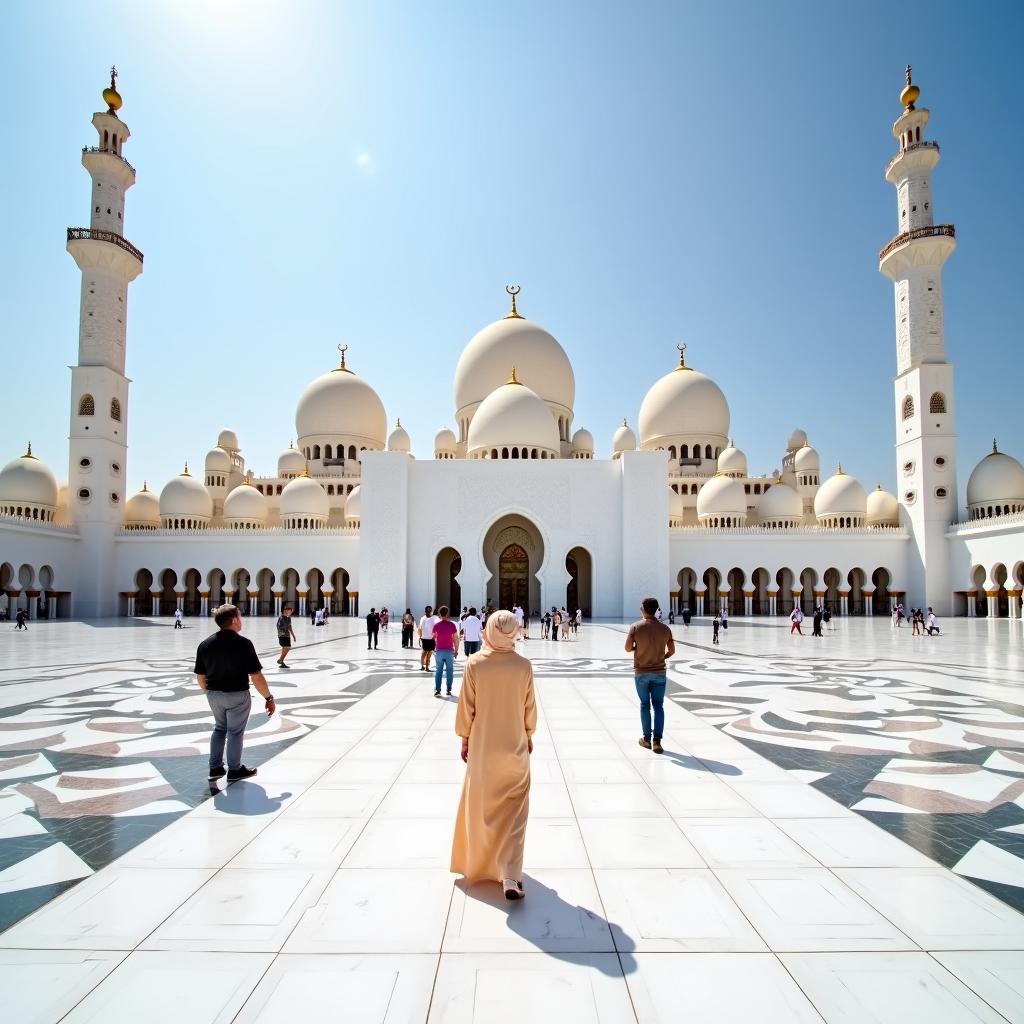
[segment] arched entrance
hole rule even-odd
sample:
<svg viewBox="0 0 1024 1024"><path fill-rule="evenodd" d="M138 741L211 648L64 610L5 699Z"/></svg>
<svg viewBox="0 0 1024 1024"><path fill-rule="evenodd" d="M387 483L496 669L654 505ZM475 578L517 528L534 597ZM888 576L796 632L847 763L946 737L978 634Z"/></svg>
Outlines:
<svg viewBox="0 0 1024 1024"><path fill-rule="evenodd" d="M462 606L461 587L457 578L462 569L462 555L455 549L449 546L438 552L435 562L436 570L435 599L435 608L447 604L453 617L457 619Z"/></svg>
<svg viewBox="0 0 1024 1024"><path fill-rule="evenodd" d="M576 546L570 550L566 557L565 567L571 578L566 589L566 607L572 614L578 609L582 610L585 617L589 619L591 615L592 599L592 560L589 552L584 547Z"/></svg>
<svg viewBox="0 0 1024 1024"><path fill-rule="evenodd" d="M542 608L542 598L549 605L562 600L563 594L561 587L549 595L542 595L538 575L545 563L544 542L537 527L524 516L514 513L502 517L492 524L484 536L482 555L486 571L486 601L497 607L510 608L517 601L534 615Z"/></svg>

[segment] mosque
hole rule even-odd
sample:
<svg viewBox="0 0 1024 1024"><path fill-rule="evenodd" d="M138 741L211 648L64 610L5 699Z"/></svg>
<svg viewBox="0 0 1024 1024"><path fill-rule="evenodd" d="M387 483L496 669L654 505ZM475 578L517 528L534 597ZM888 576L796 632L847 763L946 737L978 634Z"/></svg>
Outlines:
<svg viewBox="0 0 1024 1024"><path fill-rule="evenodd" d="M933 606L938 614L1020 618L1024 571L1024 465L994 445L969 474L965 509L958 504L953 366L946 360L941 273L956 244L954 226L935 223L930 177L941 157L909 68L892 132L898 146L884 173L897 192L898 231L879 253L879 270L895 284L896 364L893 405L898 493L867 489L841 465L831 473L801 428L789 434L777 473L756 477L731 438L729 405L719 385L687 362L685 346L641 400L635 430L625 420L602 458L588 429L574 429L575 378L570 357L554 337L519 312L518 287L507 287L512 309L469 340L458 362L454 383L454 425L435 434L433 459L415 459L400 420L391 429L383 401L341 348L339 364L310 383L296 404L295 441L282 450L272 477L252 474L235 431L222 429L204 461L155 489L126 496L130 381L125 377L127 287L143 270L143 254L125 237L125 198L137 175L123 154L130 135L113 71L103 110L92 116L96 144L82 148L82 163L90 177L90 226L67 229L67 249L81 270L80 347L72 371L67 484L31 448L0 470L0 609L26 609L30 617L205 616L226 600L255 616L275 615L286 601L301 611L324 604L337 615L444 603L580 607L588 617L630 618L645 594L700 615L724 606L734 615L783 615L824 601L838 615L887 615L894 601Z"/></svg>

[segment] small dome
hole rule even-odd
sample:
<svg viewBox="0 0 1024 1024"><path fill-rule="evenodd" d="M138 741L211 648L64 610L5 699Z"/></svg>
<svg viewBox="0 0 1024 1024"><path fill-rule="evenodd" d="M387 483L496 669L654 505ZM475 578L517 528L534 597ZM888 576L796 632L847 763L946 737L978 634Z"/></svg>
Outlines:
<svg viewBox="0 0 1024 1024"><path fill-rule="evenodd" d="M229 473L232 465L230 456L224 448L219 446L210 450L207 454L205 460L205 470L208 472L218 472Z"/></svg>
<svg viewBox="0 0 1024 1024"><path fill-rule="evenodd" d="M226 525L230 526L236 523L258 523L264 526L267 516L267 507L265 498L256 488L248 484L243 484L233 489L227 496L224 503L223 516Z"/></svg>
<svg viewBox="0 0 1024 1024"><path fill-rule="evenodd" d="M277 472L280 478L296 477L302 474L306 467L306 462L302 453L291 445L279 456Z"/></svg>
<svg viewBox="0 0 1024 1024"><path fill-rule="evenodd" d="M837 473L824 482L815 495L814 504L815 517L819 520L826 520L835 517L851 517L856 521L853 525L861 525L866 514L867 495L864 488L855 478L844 473L840 467Z"/></svg>
<svg viewBox="0 0 1024 1024"><path fill-rule="evenodd" d="M1024 468L1018 460L998 450L993 442L993 451L987 455L976 465L969 478L966 492L968 506L978 506L1018 504L1024 501Z"/></svg>
<svg viewBox="0 0 1024 1024"><path fill-rule="evenodd" d="M896 497L878 486L867 496L866 507L866 521L868 526L899 525L899 506Z"/></svg>
<svg viewBox="0 0 1024 1024"><path fill-rule="evenodd" d="M613 454L618 454L625 451L632 451L636 450L637 446L636 436L624 418L622 425L618 428L613 436L612 445Z"/></svg>
<svg viewBox="0 0 1024 1024"><path fill-rule="evenodd" d="M820 472L820 458L816 450L804 441L804 444L797 450L794 460L794 468L796 472Z"/></svg>
<svg viewBox="0 0 1024 1024"><path fill-rule="evenodd" d="M594 450L594 440L591 432L581 427L573 434L571 443L572 451L576 452L593 454Z"/></svg>
<svg viewBox="0 0 1024 1024"><path fill-rule="evenodd" d="M746 497L743 485L735 479L722 475L717 475L701 487L697 496L697 513L699 521L712 517L729 517L744 520L747 512Z"/></svg>
<svg viewBox="0 0 1024 1024"><path fill-rule="evenodd" d="M532 390L519 382L514 368L512 378L485 398L478 408L470 423L467 447L470 457L489 450L516 447L535 448L554 456L560 451L560 444L557 425L546 403Z"/></svg>
<svg viewBox="0 0 1024 1024"><path fill-rule="evenodd" d="M344 513L347 522L351 521L358 522L360 519L361 505L361 490L360 485L356 485L346 498Z"/></svg>
<svg viewBox="0 0 1024 1024"><path fill-rule="evenodd" d="M782 522L802 522L804 513L802 501L797 492L791 487L784 483L777 481L771 485L761 498L758 508L758 516L763 523Z"/></svg>
<svg viewBox="0 0 1024 1024"><path fill-rule="evenodd" d="M787 444L787 450L794 453L808 443L808 439L806 432L800 428L796 428L790 435Z"/></svg>
<svg viewBox="0 0 1024 1024"><path fill-rule="evenodd" d="M569 358L557 340L540 326L516 314L507 316L485 327L472 338L460 356L455 372L454 385L455 405L457 413L469 406L482 402L493 392L503 386L509 364L514 358L520 381L535 392L543 401L572 410L575 397L575 379Z"/></svg>
<svg viewBox="0 0 1024 1024"><path fill-rule="evenodd" d="M148 489L148 485L144 484L143 488L129 499L125 507L124 523L125 527L144 528L158 528L160 524L160 500L156 494Z"/></svg>
<svg viewBox="0 0 1024 1024"><path fill-rule="evenodd" d="M748 470L746 455L730 441L728 446L723 450L719 456L717 464L718 472L737 477L746 477Z"/></svg>
<svg viewBox="0 0 1024 1024"><path fill-rule="evenodd" d="M329 499L322 485L315 480L305 475L292 480L283 488L280 501L280 515L282 520L293 518L311 518L326 521L329 514Z"/></svg>
<svg viewBox="0 0 1024 1024"><path fill-rule="evenodd" d="M240 450L237 434L232 430L226 428L221 430L218 436L217 446L229 452L236 452Z"/></svg>
<svg viewBox="0 0 1024 1024"><path fill-rule="evenodd" d="M434 443L435 456L439 454L453 455L457 450L457 440L453 431L446 427L439 430L435 436Z"/></svg>
<svg viewBox="0 0 1024 1024"><path fill-rule="evenodd" d="M408 454L411 450L411 441L407 432L401 425L400 420L396 420L396 426L389 436L387 445L388 451Z"/></svg>
<svg viewBox="0 0 1024 1024"><path fill-rule="evenodd" d="M730 414L724 394L713 380L687 366L681 357L680 365L659 379L648 392L641 405L638 424L642 448L655 448L676 440L697 436L711 440L720 439L724 442L729 432Z"/></svg>
<svg viewBox="0 0 1024 1024"><path fill-rule="evenodd" d="M300 448L306 438L343 436L362 439L381 450L384 446L387 429L387 418L383 404L376 392L367 382L347 368L343 357L339 367L317 378L308 385L300 398L296 413L296 429Z"/></svg>
<svg viewBox="0 0 1024 1024"><path fill-rule="evenodd" d="M0 505L13 506L30 506L55 512L58 502L58 483L52 470L43 462L33 455L29 444L26 454L7 463L0 473Z"/></svg>
<svg viewBox="0 0 1024 1024"><path fill-rule="evenodd" d="M681 494L676 493L670 486L669 491L670 522L678 522L683 519L685 507L684 500Z"/></svg>
<svg viewBox="0 0 1024 1024"><path fill-rule="evenodd" d="M170 480L160 493L159 504L161 519L197 519L205 523L212 517L213 505L211 497L201 482L189 474L187 464L182 474Z"/></svg>

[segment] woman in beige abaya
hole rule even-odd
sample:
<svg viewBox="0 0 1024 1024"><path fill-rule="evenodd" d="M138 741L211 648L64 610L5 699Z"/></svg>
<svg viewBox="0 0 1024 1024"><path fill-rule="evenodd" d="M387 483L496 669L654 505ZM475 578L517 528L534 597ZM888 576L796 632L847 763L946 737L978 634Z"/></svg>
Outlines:
<svg viewBox="0 0 1024 1024"><path fill-rule="evenodd" d="M519 627L512 612L498 611L488 617L484 635L485 648L467 661L457 708L456 733L462 737L461 757L467 766L454 836L450 870L463 875L468 881L493 880L501 882L507 900L523 899L522 871L529 804L530 762L537 719L531 663L513 650Z"/></svg>

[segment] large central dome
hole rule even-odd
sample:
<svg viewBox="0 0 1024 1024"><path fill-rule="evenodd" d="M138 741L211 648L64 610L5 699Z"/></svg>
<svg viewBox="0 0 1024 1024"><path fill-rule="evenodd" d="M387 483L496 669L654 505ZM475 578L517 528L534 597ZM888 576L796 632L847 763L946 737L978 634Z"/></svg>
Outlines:
<svg viewBox="0 0 1024 1024"><path fill-rule="evenodd" d="M685 441L694 438L702 442L706 439L724 444L729 434L730 415L726 398L716 383L705 375L692 369L681 359L680 365L657 381L648 392L641 406L638 423L641 448L655 448L680 440Z"/></svg>
<svg viewBox="0 0 1024 1024"><path fill-rule="evenodd" d="M463 411L479 404L491 393L506 383L510 366L516 365L518 379L548 404L558 406L572 414L575 396L575 381L571 364L563 348L554 337L541 327L518 315L508 316L484 328L474 336L463 351L456 368L454 388L456 414L461 420Z"/></svg>
<svg viewBox="0 0 1024 1024"><path fill-rule="evenodd" d="M383 450L387 433L387 419L384 407L375 390L363 379L346 367L343 356L340 367L315 379L305 390L300 398L296 413L296 431L300 449L305 439L341 437L362 439Z"/></svg>

